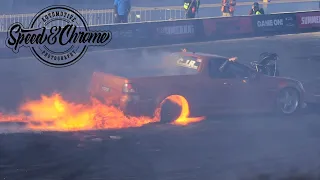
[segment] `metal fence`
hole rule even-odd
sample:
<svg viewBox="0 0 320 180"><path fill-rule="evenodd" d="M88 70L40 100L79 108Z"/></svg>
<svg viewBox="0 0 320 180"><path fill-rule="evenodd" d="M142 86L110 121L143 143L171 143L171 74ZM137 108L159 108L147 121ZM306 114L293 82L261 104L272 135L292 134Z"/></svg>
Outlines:
<svg viewBox="0 0 320 180"><path fill-rule="evenodd" d="M136 9L131 12L128 18L129 22L141 22L152 21L163 20L184 19L185 17L184 11L181 7L180 9ZM113 24L114 18L114 14L112 10L80 10L79 12L83 15L89 25L89 26L94 25ZM27 14L5 15L0 15L0 31L6 31L10 26L12 24L16 22L20 22L24 27L28 27L31 20L37 14Z"/></svg>

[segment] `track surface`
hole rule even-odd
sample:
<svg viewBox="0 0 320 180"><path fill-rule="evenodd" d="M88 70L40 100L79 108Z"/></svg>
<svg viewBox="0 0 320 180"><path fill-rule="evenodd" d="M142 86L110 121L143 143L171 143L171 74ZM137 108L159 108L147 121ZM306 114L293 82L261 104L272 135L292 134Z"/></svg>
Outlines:
<svg viewBox="0 0 320 180"><path fill-rule="evenodd" d="M273 117L231 117L208 119L200 123L182 127L177 127L169 125L152 125L134 129L97 131L93 132L63 133L45 133L39 134L27 133L0 135L0 179L13 180L95 180L101 179L116 180L134 179L141 180L167 180L198 180L203 179L222 180L245 179L266 179L270 176L283 177L290 180L300 176L318 176L320 164L320 144L320 115L312 113L310 114L287 118ZM164 52L178 50L183 47L195 51L215 53L228 56L238 56L241 61L248 62L254 60L260 53L266 51L277 52L281 57L280 66L282 75L294 77L304 81L310 81L320 77L319 65L320 61L320 33L293 35L264 38L225 41L192 45L184 45L153 50L149 50L149 54L143 51L143 57L154 57ZM69 70L80 72L80 66L96 63L106 57L112 57L105 68L110 70L118 67L114 62L114 58L122 59L138 57L140 53L135 50L130 51L104 52L88 53L84 60ZM82 74L78 73L78 78L90 75L84 70ZM141 63L133 59L126 65ZM8 127L3 126L1 131L9 131ZM40 72L40 67L34 69L35 73ZM29 58L22 60L31 62ZM56 81L51 81L54 85Z"/></svg>

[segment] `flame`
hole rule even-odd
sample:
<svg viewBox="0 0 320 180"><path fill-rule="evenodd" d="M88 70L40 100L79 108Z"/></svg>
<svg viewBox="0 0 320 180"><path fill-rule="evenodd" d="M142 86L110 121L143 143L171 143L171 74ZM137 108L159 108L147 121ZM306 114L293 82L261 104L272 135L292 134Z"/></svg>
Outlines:
<svg viewBox="0 0 320 180"><path fill-rule="evenodd" d="M147 124L159 121L160 108L157 109L154 118L146 117L128 117L121 111L115 107L103 104L99 101L92 98L90 104L78 104L69 102L63 99L60 94L54 94L50 96L42 95L40 100L28 101L19 108L19 113L14 115L0 113L0 122L21 122L25 123L27 128L32 130L53 131L74 131L83 130L106 129L117 129L133 127L140 127ZM186 125L190 123L197 122L203 119L202 117L198 118L189 118L189 106L187 100L181 96L175 95L168 98L168 99L178 104L182 109L180 116L173 124L178 125Z"/></svg>
<svg viewBox="0 0 320 180"><path fill-rule="evenodd" d="M189 109L189 104L187 100L182 96L178 95L172 95L166 98L166 99L171 101L172 102L177 104L181 107L181 111L180 115L172 124L178 125L182 125L184 126L189 124L192 123L198 122L204 119L206 117L189 117L190 112Z"/></svg>

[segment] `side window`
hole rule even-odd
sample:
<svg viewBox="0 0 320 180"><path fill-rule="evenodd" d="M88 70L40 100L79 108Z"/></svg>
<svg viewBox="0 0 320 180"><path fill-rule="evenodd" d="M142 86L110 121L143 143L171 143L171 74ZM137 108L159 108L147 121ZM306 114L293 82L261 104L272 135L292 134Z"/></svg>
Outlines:
<svg viewBox="0 0 320 180"><path fill-rule="evenodd" d="M246 77L250 77L251 73L251 70L247 67L241 64L237 63L230 63L229 67L226 70L226 72L232 74L237 77L243 78Z"/></svg>
<svg viewBox="0 0 320 180"><path fill-rule="evenodd" d="M235 78L236 76L234 74L227 71L221 71L220 68L226 61L226 59L213 59L215 60L210 60L209 63L209 73L210 77L215 78ZM226 65L229 66L229 64ZM225 68L228 69L228 67Z"/></svg>

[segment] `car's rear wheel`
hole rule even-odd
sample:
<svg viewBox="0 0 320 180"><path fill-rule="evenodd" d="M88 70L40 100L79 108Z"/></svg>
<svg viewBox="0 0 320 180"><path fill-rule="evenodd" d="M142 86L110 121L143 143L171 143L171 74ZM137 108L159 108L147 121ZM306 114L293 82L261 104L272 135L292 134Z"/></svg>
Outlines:
<svg viewBox="0 0 320 180"><path fill-rule="evenodd" d="M180 115L182 109L181 108L179 105L169 100L165 100L162 104L160 114L160 122L163 123L170 123L176 120Z"/></svg>
<svg viewBox="0 0 320 180"><path fill-rule="evenodd" d="M284 115L289 115L294 114L299 111L300 107L300 96L299 91L293 88L283 88L279 93L277 97L277 102L276 100L277 106L277 111L280 113Z"/></svg>

